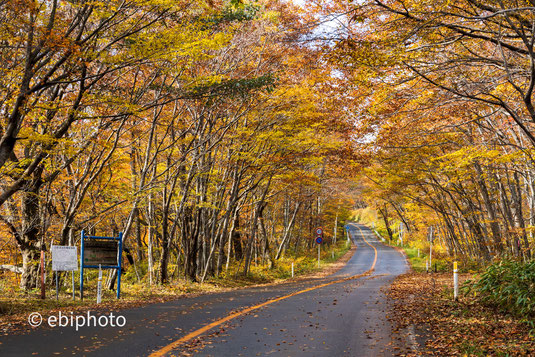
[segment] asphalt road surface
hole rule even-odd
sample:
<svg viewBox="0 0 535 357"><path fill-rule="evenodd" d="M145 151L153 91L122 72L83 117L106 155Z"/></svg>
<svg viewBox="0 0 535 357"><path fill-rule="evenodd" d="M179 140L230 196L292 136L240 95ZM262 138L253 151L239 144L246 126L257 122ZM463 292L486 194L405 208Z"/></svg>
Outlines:
<svg viewBox="0 0 535 357"><path fill-rule="evenodd" d="M389 349L391 329L386 317L387 305L383 287L388 286L395 277L407 270L406 260L399 252L380 243L372 232L362 225L352 224L350 228L351 239L357 246L356 252L346 265L335 274L324 278L309 279L277 285L257 287L176 300L113 313L124 317L126 321L123 327L80 327L77 332L75 327L40 327L28 333L0 337L0 356L71 356L75 355L94 356L177 356L186 355L209 356L388 356L394 353Z"/></svg>

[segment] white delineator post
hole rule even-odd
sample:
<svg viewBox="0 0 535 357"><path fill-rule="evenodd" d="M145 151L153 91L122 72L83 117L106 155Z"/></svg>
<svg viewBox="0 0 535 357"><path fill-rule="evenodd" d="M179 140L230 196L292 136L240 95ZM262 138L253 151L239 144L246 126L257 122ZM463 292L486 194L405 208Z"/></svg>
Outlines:
<svg viewBox="0 0 535 357"><path fill-rule="evenodd" d="M102 273L101 266L99 263L99 270L97 288L97 304L101 303L102 285Z"/></svg>
<svg viewBox="0 0 535 357"><path fill-rule="evenodd" d="M294 264L292 261L291 270L291 275L293 279L294 276Z"/></svg>
<svg viewBox="0 0 535 357"><path fill-rule="evenodd" d="M458 268L456 260L453 264L453 271L454 289L454 300L457 301L458 299Z"/></svg>
<svg viewBox="0 0 535 357"><path fill-rule="evenodd" d="M429 268L432 269L432 256L433 238L433 228L431 225L430 229L429 238L430 247L429 245Z"/></svg>
<svg viewBox="0 0 535 357"><path fill-rule="evenodd" d="M429 268L432 269L432 249L433 243L430 243L429 259Z"/></svg>
<svg viewBox="0 0 535 357"><path fill-rule="evenodd" d="M338 214L338 210L336 213L334 229L334 244L336 244L337 238L337 230Z"/></svg>

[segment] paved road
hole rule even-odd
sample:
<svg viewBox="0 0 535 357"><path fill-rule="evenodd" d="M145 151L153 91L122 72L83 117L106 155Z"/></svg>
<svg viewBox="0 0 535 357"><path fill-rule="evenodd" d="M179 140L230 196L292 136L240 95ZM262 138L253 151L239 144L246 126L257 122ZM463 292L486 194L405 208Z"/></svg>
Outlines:
<svg viewBox="0 0 535 357"><path fill-rule="evenodd" d="M352 224L350 230L351 237L358 250L344 267L335 274L322 279L311 279L274 286L265 286L188 298L117 312L127 320L125 327L81 327L78 332L72 327L39 328L28 334L0 337L0 356L52 355L123 356L173 356L191 353L202 356L302 356L379 356L393 354L386 348L390 341L390 326L385 316L387 307L384 292L380 290L407 269L405 258L395 250L378 242L373 233L363 226ZM363 275L373 267L371 274Z"/></svg>

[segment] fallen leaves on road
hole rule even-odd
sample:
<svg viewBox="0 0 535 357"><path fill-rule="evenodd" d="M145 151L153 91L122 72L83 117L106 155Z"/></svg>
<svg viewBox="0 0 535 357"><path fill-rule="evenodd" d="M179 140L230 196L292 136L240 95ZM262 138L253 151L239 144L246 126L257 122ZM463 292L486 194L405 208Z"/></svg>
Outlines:
<svg viewBox="0 0 535 357"><path fill-rule="evenodd" d="M482 356L495 355L522 356L535 354L535 339L529 336L529 330L519 320L478 303L470 297L462 296L458 302L453 301L452 277L451 273L437 274L416 273L412 272L397 277L387 293L391 303L388 317L392 324L392 347L397 356L414 356L429 355L444 356L473 355ZM461 275L460 282L468 279L470 275Z"/></svg>

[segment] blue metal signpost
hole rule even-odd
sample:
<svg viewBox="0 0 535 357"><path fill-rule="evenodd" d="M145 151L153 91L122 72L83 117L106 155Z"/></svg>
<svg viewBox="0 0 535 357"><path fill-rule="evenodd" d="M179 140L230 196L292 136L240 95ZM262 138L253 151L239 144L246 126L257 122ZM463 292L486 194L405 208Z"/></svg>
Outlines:
<svg viewBox="0 0 535 357"><path fill-rule="evenodd" d="M320 248L323 241L323 229L319 227L315 229L316 237L315 242L317 243L318 247L318 269L320 266L320 258L321 248Z"/></svg>
<svg viewBox="0 0 535 357"><path fill-rule="evenodd" d="M121 278L122 262L123 240L123 234L124 233L120 232L118 237L90 236L85 235L84 229L81 232L81 240L80 263L80 296L83 300L83 286L84 268L99 268L99 264L102 269L117 269L117 299L121 298L120 297ZM109 261L109 257L105 257L100 259L104 259L108 258L108 260L104 260L105 264L100 264L94 260L92 260L92 264L85 264L85 253L86 255L85 246L86 240L103 242L108 241L117 241L117 248L116 265L110 265ZM93 259L99 260L99 257Z"/></svg>

